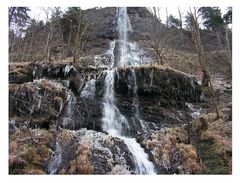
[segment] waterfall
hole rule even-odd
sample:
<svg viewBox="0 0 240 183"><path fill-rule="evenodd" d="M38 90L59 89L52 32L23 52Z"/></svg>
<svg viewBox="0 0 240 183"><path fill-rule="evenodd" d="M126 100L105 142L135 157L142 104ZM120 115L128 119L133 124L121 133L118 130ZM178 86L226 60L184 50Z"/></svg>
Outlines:
<svg viewBox="0 0 240 183"><path fill-rule="evenodd" d="M85 87L84 87L82 92L81 93L81 97L87 98L94 99L95 95L95 91L96 89L95 85L96 81L95 79L90 79L92 80L87 81Z"/></svg>
<svg viewBox="0 0 240 183"><path fill-rule="evenodd" d="M120 113L119 109L115 106L114 101L115 98L114 93L114 76L115 72L114 69L110 69L112 70L107 71L105 79L105 90L104 101L103 106L104 104L103 111L103 120L102 118L103 124L103 130L107 131L110 134L114 136L120 136L124 133L123 132L124 127L126 131L128 131L130 127L129 127L127 119Z"/></svg>
<svg viewBox="0 0 240 183"><path fill-rule="evenodd" d="M148 160L148 156L134 138L125 137L125 131L129 130L129 125L127 119L121 114L115 103L114 86L115 68L111 68L106 72L105 81L105 90L103 102L103 116L102 120L103 124L103 130L108 132L110 135L118 137L122 139L128 147L134 158L135 163L136 167L136 174L155 174L154 167L153 163ZM127 7L122 7L118 9L118 25L117 29L119 34L119 38L115 45L114 52L114 63L115 61L114 67L136 66L137 65L131 61L133 61L131 51L129 48L128 38L127 33L132 30L129 18L127 14ZM137 96L137 88L135 71L133 75L134 79L134 92L136 96ZM136 105L136 116L139 116L138 105L138 98L134 96Z"/></svg>
<svg viewBox="0 0 240 183"><path fill-rule="evenodd" d="M48 166L48 170L50 174L55 174L57 171L61 163L62 159L62 150L60 145L57 140L56 143L55 148L56 148L54 153L50 161Z"/></svg>
<svg viewBox="0 0 240 183"><path fill-rule="evenodd" d="M142 147L135 141L137 140L133 138L129 138L123 137L122 138L128 147L134 158L135 163L136 167L136 172L139 174L155 174L154 168L152 162L151 163L148 159L148 156L144 151Z"/></svg>
<svg viewBox="0 0 240 183"><path fill-rule="evenodd" d="M117 20L118 25L117 29L119 34L120 54L120 61L118 66L123 67L129 65L129 63L127 63L128 59L129 52L128 50L129 48L127 32L132 30L131 26L130 21L127 15L127 8L125 7L118 9L118 22Z"/></svg>
<svg viewBox="0 0 240 183"><path fill-rule="evenodd" d="M64 118L63 119L63 124L64 128L68 128L75 129L75 124L73 120L73 118L76 102L76 98L71 92L69 95L68 93L67 99L68 103L66 107L66 113Z"/></svg>

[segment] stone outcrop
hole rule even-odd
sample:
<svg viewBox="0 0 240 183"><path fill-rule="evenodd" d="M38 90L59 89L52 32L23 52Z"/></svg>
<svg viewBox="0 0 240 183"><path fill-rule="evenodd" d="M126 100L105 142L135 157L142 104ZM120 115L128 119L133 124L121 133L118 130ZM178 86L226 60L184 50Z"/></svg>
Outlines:
<svg viewBox="0 0 240 183"><path fill-rule="evenodd" d="M33 82L26 82L29 80L25 80L22 84L9 84L10 110L10 116L15 116L27 118L31 127L34 125L47 128L51 125L55 125L62 128L75 129L86 128L101 131L102 102L104 90L104 83L105 75L104 68L99 69L93 68L82 68L75 64L71 63L57 63L49 64L44 62L37 65L31 65ZM150 67L144 66L135 69L139 110L141 115L141 119L145 121L151 129L157 129L163 126L175 124L180 124L187 120L191 120L191 116L186 116L186 111L190 111L185 102L194 104L200 101L201 92L201 88L194 79L187 75L169 68L162 67ZM134 90L133 71L131 68L119 68L115 74L115 82L116 104L121 112L127 117L130 122L130 129L134 129L129 133L134 134L141 130L140 122L134 116L136 108L134 100L133 88ZM80 95L87 81L96 77L96 89L94 99L82 97ZM19 83L19 79L12 79L11 82ZM10 67L10 72L17 67ZM19 78L17 74L15 78Z"/></svg>
<svg viewBox="0 0 240 183"><path fill-rule="evenodd" d="M83 68L78 65L71 63L54 63L50 64L42 62L36 65L33 64L25 69L31 76L20 79L23 72L15 72L16 74L9 85L9 123L10 143L13 148L10 152L9 160L10 164L10 173L25 174L47 174L51 173L66 174L134 174L136 168L134 162L133 158L126 145L121 139L112 137L102 130L102 102L105 88L104 83L106 74L104 67L97 69L93 67ZM144 66L139 68L120 68L115 71L115 102L121 113L128 119L129 127L126 132L127 136L135 137L140 136L165 127L180 126L188 121L192 120L192 116L187 115L191 110L186 103L191 103L192 107L200 101L201 89L195 80L187 75L169 68L153 67L148 67ZM183 167L180 171L177 163L178 159L173 160L174 162L166 168L161 163L155 152L154 147L150 147L153 139L148 140L149 134L146 137L139 141L148 153L159 173L197 173L200 171L197 167L195 172L190 172ZM95 79L95 92L90 97L81 94L90 79ZM187 155L193 147L173 144L173 149L185 148ZM138 102L139 116L136 116L136 97L138 97ZM10 64L10 74L17 68L15 64L12 68ZM134 86L133 75L133 69L136 77L136 86ZM38 131L42 133L41 138L36 136ZM46 146L38 146L37 144L44 144L47 140ZM25 143L32 142L28 148ZM30 171L27 167L35 167ZM136 94L133 89L137 86ZM144 130L142 124L145 124L146 128ZM27 155L33 158L26 159ZM179 159L183 158L184 154L179 157ZM17 151L23 152L17 155ZM41 156L41 152L44 152L44 156Z"/></svg>
<svg viewBox="0 0 240 183"><path fill-rule="evenodd" d="M51 173L66 174L121 174L121 172L125 174L133 174L135 169L134 161L132 156L124 142L121 139L107 135L106 134L90 130L82 129L78 131L62 130L57 132L37 129L29 130L27 131L17 130L10 135L9 164L9 174L47 174Z"/></svg>

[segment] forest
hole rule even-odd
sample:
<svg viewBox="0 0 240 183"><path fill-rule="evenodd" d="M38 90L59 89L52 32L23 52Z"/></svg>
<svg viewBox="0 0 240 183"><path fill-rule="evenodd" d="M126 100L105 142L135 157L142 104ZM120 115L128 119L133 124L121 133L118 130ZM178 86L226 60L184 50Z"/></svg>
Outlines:
<svg viewBox="0 0 240 183"><path fill-rule="evenodd" d="M8 163L9 174L96 174L120 175L188 174L232 174L232 7L227 7L225 11L219 7L176 7L177 14L170 14L171 7L100 7L84 9L80 7L42 7L34 18L32 14L34 7L9 7L8 12L9 100L9 146Z"/></svg>

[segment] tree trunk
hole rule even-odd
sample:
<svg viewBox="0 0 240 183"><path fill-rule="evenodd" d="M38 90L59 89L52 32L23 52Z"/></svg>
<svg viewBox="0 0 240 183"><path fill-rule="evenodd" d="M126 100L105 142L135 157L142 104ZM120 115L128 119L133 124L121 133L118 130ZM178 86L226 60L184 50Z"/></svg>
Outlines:
<svg viewBox="0 0 240 183"><path fill-rule="evenodd" d="M209 87L210 77L210 76L207 69L206 64L206 60L201 39L199 26L196 13L196 9L194 7L194 14L191 12L194 18L193 23L192 37L195 44L196 49L198 54L199 59L199 63L201 67L203 74L202 81L202 85L205 87Z"/></svg>
<svg viewBox="0 0 240 183"><path fill-rule="evenodd" d="M182 31L182 16L180 8L178 7L179 18L180 22L180 28Z"/></svg>
<svg viewBox="0 0 240 183"><path fill-rule="evenodd" d="M79 33L80 35L80 27L81 23L80 18L79 16L79 21L78 25L77 34L75 39L76 39L74 51L73 63L76 63L76 60L78 60L79 54L79 50L78 49L80 42Z"/></svg>
<svg viewBox="0 0 240 183"><path fill-rule="evenodd" d="M219 44L219 47L222 51L223 49L223 47L221 42L220 35L219 31L217 29L216 34L216 36L218 40Z"/></svg>
<svg viewBox="0 0 240 183"><path fill-rule="evenodd" d="M50 54L51 42L53 31L52 23L50 21L49 34L48 32L47 43L45 49L45 54L44 54L46 58L46 61L51 62Z"/></svg>
<svg viewBox="0 0 240 183"><path fill-rule="evenodd" d="M34 31L31 38L30 46L26 60L27 63L31 52L33 41L35 35L35 31Z"/></svg>
<svg viewBox="0 0 240 183"><path fill-rule="evenodd" d="M169 20L167 6L166 9L166 27L169 28Z"/></svg>
<svg viewBox="0 0 240 183"><path fill-rule="evenodd" d="M180 23L180 31L179 31L181 42L184 43L184 41L182 29L182 14L179 6L178 8L179 17Z"/></svg>
<svg viewBox="0 0 240 183"><path fill-rule="evenodd" d="M201 39L199 25L197 19L196 13L196 9L194 7L194 14L190 13L193 15L194 19L194 26L192 32L193 38L198 54L199 59L199 63L201 67L203 73L202 82L202 86L205 87L210 87L213 97L215 110L216 110L217 119L219 119L219 112L217 104L216 98L212 84L210 75L209 74L206 64L206 60L204 52L202 42L201 44Z"/></svg>
<svg viewBox="0 0 240 183"><path fill-rule="evenodd" d="M68 56L68 54L70 47L71 41L72 27L72 20L70 20L70 30L68 42L66 50L67 54L66 52L66 56Z"/></svg>
<svg viewBox="0 0 240 183"><path fill-rule="evenodd" d="M229 67L231 71L232 68L232 56L229 42L228 33L228 28L226 25L225 32L226 42L228 55Z"/></svg>
<svg viewBox="0 0 240 183"><path fill-rule="evenodd" d="M25 61L24 60L24 56L26 49L27 44L27 40L26 40L23 51L22 52L22 57L21 62Z"/></svg>
<svg viewBox="0 0 240 183"><path fill-rule="evenodd" d="M61 37L62 45L62 59L65 58L66 58L66 47L64 45L64 40L62 30L60 24L59 19L57 20L59 31L59 33Z"/></svg>

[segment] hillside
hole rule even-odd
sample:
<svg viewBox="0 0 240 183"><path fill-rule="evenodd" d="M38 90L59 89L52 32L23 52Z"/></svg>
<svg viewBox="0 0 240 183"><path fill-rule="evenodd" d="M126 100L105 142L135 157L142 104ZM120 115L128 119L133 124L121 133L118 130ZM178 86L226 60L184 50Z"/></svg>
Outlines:
<svg viewBox="0 0 240 183"><path fill-rule="evenodd" d="M21 37L10 31L9 40L9 174L108 174L112 175L121 174L127 175L142 174L231 174L232 170L232 89L231 66L231 33L225 34L228 29L222 29L218 36L214 30L199 29L198 24L191 23L188 29L165 25L148 9L143 7L97 8L82 10L75 7L61 14L56 8L50 21L46 23L34 22L26 30L25 35Z"/></svg>

